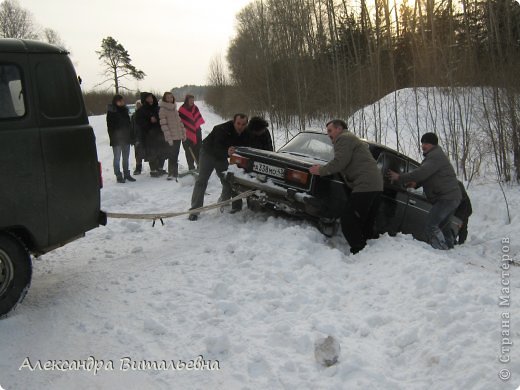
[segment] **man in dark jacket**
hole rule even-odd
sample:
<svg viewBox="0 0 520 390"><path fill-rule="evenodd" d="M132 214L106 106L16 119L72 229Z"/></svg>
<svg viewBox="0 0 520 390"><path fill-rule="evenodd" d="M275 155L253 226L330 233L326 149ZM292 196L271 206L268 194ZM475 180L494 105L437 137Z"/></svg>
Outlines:
<svg viewBox="0 0 520 390"><path fill-rule="evenodd" d="M153 94L146 92L142 92L140 96L141 97L142 107L136 111L136 122L142 132L145 144L146 156L150 166L150 175L153 177L159 177L163 173L160 169L164 163L165 145L164 135L161 129L159 118L159 108L157 99Z"/></svg>
<svg viewBox="0 0 520 390"><path fill-rule="evenodd" d="M219 125L215 126L210 134L203 140L202 145L199 162L199 175L194 186L191 203L192 210L203 206L204 196L210 176L214 169L222 182L222 192L219 201L230 200L232 193L232 189L229 183L225 179L224 173L229 167L228 157L232 155L235 151L236 146L247 146L247 138L244 132L248 122L248 117L244 114L235 114L233 120ZM198 219L198 214L190 214L189 219L194 221Z"/></svg>
<svg viewBox="0 0 520 390"><path fill-rule="evenodd" d="M118 183L123 183L127 180L131 182L136 180L130 175L129 166L130 145L133 143L132 138L132 134L130 126L130 119L129 112L122 95L114 95L112 103L108 105L106 118L108 131L110 140L110 145L113 149L113 169ZM123 174L121 173L120 166L122 156Z"/></svg>
<svg viewBox="0 0 520 390"><path fill-rule="evenodd" d="M387 175L392 181L396 181L409 187L423 187L426 197L433 205L428 216L426 227L426 231L429 242L433 248L446 250L453 247L454 239L448 222L461 201L461 194L455 172L448 158L438 144L438 137L433 133L425 133L421 139L421 143L424 159L419 168L407 173L400 174L390 170Z"/></svg>
<svg viewBox="0 0 520 390"><path fill-rule="evenodd" d="M462 225L459 230L457 243L460 245L466 241L468 234L468 224L469 218L472 214L472 205L469 197L462 182L458 180L459 187L462 195L462 199L458 207L454 213L455 216L462 220Z"/></svg>
<svg viewBox="0 0 520 390"><path fill-rule="evenodd" d="M368 145L353 134L347 131L347 126L344 121L335 119L326 124L328 134L334 146L334 159L324 166L315 165L309 169L311 174L325 176L340 173L346 184L352 191L341 215L341 224L343 233L349 244L351 253L356 254L364 248L368 239L375 238L374 226L379 204L379 199L383 189L383 177L372 155L368 149Z"/></svg>
<svg viewBox="0 0 520 390"><path fill-rule="evenodd" d="M272 139L268 129L268 122L260 117L252 117L249 121L247 128L248 146L253 148L265 150L270 151L274 151Z"/></svg>

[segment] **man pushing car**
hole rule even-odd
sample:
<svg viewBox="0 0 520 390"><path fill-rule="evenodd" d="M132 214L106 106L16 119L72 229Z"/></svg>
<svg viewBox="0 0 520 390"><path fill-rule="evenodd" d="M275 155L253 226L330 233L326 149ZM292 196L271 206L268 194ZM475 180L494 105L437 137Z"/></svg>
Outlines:
<svg viewBox="0 0 520 390"><path fill-rule="evenodd" d="M348 187L352 191L341 214L341 223L342 231L350 246L351 254L356 254L365 247L368 239L376 237L374 227L381 194L383 190L383 177L366 143L347 130L347 126L344 121L336 119L327 123L326 128L334 147L334 158L324 166L314 165L309 170L311 174L325 176L339 173Z"/></svg>
<svg viewBox="0 0 520 390"><path fill-rule="evenodd" d="M392 180L400 183L409 187L423 187L426 197L433 205L429 213L426 224L426 230L428 241L433 248L445 250L453 247L455 239L449 225L449 220L459 205L462 197L456 175L452 165L442 149L438 144L438 136L433 133L425 133L421 139L421 147L423 152L424 160L418 168L410 172L402 174L389 170L387 176Z"/></svg>

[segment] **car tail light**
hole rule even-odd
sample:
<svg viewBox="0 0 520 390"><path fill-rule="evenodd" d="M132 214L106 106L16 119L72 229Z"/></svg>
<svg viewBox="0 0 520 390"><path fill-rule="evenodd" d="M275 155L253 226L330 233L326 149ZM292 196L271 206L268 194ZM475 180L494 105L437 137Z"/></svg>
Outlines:
<svg viewBox="0 0 520 390"><path fill-rule="evenodd" d="M304 185L306 185L308 181L309 173L307 172L296 170L291 169L287 169L286 172L286 177L288 181L290 181L298 183Z"/></svg>
<svg viewBox="0 0 520 390"><path fill-rule="evenodd" d="M230 158L230 164L235 164L239 167L243 168L247 168L249 160L248 158L235 154L233 154Z"/></svg>
<svg viewBox="0 0 520 390"><path fill-rule="evenodd" d="M99 187L100 189L103 188L103 181L102 170L102 166L101 162L98 161L99 173Z"/></svg>

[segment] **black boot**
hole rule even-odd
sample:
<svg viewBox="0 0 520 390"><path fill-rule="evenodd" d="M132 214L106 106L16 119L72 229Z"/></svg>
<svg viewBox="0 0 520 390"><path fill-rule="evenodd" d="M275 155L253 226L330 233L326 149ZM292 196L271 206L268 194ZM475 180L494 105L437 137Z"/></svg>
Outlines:
<svg viewBox="0 0 520 390"><path fill-rule="evenodd" d="M142 172L142 166L141 164L137 164L135 169L133 173L135 175L140 175Z"/></svg>
<svg viewBox="0 0 520 390"><path fill-rule="evenodd" d="M125 179L130 182L134 182L137 180L135 179L130 175L130 171L125 171L124 178Z"/></svg>
<svg viewBox="0 0 520 390"><path fill-rule="evenodd" d="M125 177L124 179L121 173L116 173L117 184L118 183L125 183Z"/></svg>
<svg viewBox="0 0 520 390"><path fill-rule="evenodd" d="M172 159L169 159L168 162L168 175L167 180L173 180L177 181L178 173L178 163L172 161Z"/></svg>

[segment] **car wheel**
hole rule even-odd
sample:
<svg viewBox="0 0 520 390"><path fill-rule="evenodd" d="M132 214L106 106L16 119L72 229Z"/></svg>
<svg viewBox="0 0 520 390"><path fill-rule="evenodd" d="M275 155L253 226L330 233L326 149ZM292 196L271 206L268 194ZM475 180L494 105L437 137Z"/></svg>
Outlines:
<svg viewBox="0 0 520 390"><path fill-rule="evenodd" d="M250 198L247 198L247 208L255 212L261 211L264 208L258 199L252 197L248 197Z"/></svg>
<svg viewBox="0 0 520 390"><path fill-rule="evenodd" d="M0 234L0 318L6 317L24 298L29 288L32 275L32 267L30 255L22 243L16 237L5 234Z"/></svg>
<svg viewBox="0 0 520 390"><path fill-rule="evenodd" d="M339 228L339 220L325 221L321 220L318 220L317 227L320 232L327 237L333 237L337 232Z"/></svg>

